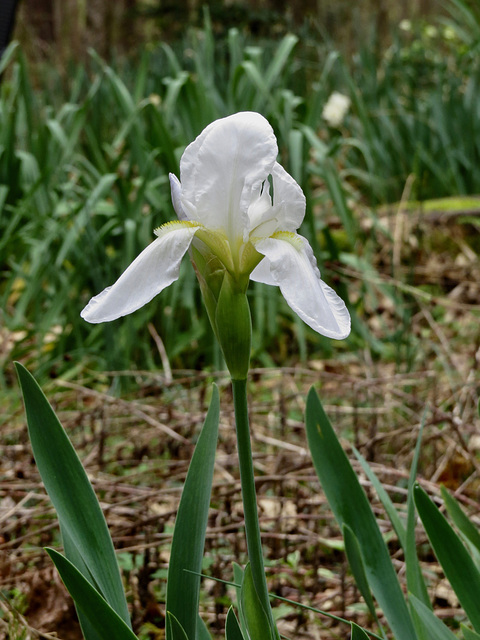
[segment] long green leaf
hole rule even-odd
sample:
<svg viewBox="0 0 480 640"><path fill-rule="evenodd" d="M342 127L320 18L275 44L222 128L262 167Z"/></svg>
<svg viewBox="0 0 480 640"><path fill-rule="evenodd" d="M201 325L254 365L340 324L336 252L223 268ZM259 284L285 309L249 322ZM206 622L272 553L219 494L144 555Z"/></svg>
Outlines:
<svg viewBox="0 0 480 640"><path fill-rule="evenodd" d="M247 564L244 574L241 592L241 600L249 637L253 640L261 639L264 640L272 640L273 636L270 627L269 620L256 591L251 569L249 564Z"/></svg>
<svg viewBox="0 0 480 640"><path fill-rule="evenodd" d="M219 415L219 399L218 388L214 386L210 406L192 458L184 486L175 525L167 582L166 610L179 621L189 639L196 638L199 601L200 577L206 530L218 433ZM167 639L172 640L167 634Z"/></svg>
<svg viewBox="0 0 480 640"><path fill-rule="evenodd" d="M445 506L449 515L455 524L464 536L471 543L480 551L480 533L476 526L472 522L465 513L456 499L448 492L446 488L442 486L441 491Z"/></svg>
<svg viewBox="0 0 480 640"><path fill-rule="evenodd" d="M270 597L289 604L290 605L324 616L328 618L349 625L350 621L341 617L302 603L271 593ZM235 576L234 581L229 581L218 578L214 578L214 580L234 588L237 592L241 591L241 584L243 580L244 571L240 568L239 580ZM381 636L371 631L367 631L369 636L378 640L384 640L385 636ZM242 625L242 631L245 637L249 635ZM200 574L207 579L212 577L205 574Z"/></svg>
<svg viewBox="0 0 480 640"><path fill-rule="evenodd" d="M166 619L166 632L167 636L173 640L189 640L187 635L181 624L175 616L168 611L167 610Z"/></svg>
<svg viewBox="0 0 480 640"><path fill-rule="evenodd" d="M65 555L68 560L79 570L82 575L88 579L92 585L94 581L78 550L71 540L67 531L61 525L60 527ZM101 636L92 625L88 617L83 612L75 602L77 614L85 640L101 640Z"/></svg>
<svg viewBox="0 0 480 640"><path fill-rule="evenodd" d="M414 496L417 509L436 556L444 572L473 626L476 631L480 633L480 574L470 555L458 536L446 519L426 493L419 485L414 488Z"/></svg>
<svg viewBox="0 0 480 640"><path fill-rule="evenodd" d="M375 607L366 575L360 547L356 536L350 527L345 522L342 529L345 545L345 549L348 561L357 586L361 593L374 620L378 623L378 619L376 614Z"/></svg>
<svg viewBox="0 0 480 640"><path fill-rule="evenodd" d="M372 484L387 514L398 537L401 546L405 551L406 545L406 529L404 524L401 519L399 514L388 494L380 482L380 481L366 460L358 450L354 447L352 447L354 453L368 478Z"/></svg>
<svg viewBox="0 0 480 640"><path fill-rule="evenodd" d="M44 484L57 513L63 531L68 534L69 541L85 564L76 568L84 573L86 579L95 583L103 597L125 622L130 625L130 618L113 545L103 513L82 465L69 439L45 396L33 377L21 364L15 363L23 393L30 439L35 459Z"/></svg>
<svg viewBox="0 0 480 640"><path fill-rule="evenodd" d="M351 626L351 637L350 635L351 640L369 640L369 637L365 631L355 623L352 623Z"/></svg>
<svg viewBox="0 0 480 640"><path fill-rule="evenodd" d="M298 37L292 34L288 34L283 39L278 47L270 64L264 75L264 83L267 90L270 91L284 69L287 62L292 52L298 41Z"/></svg>
<svg viewBox="0 0 480 640"><path fill-rule="evenodd" d="M467 627L465 625L461 624L461 628L464 638L464 640L480 640L480 634L477 633L473 631Z"/></svg>
<svg viewBox="0 0 480 640"><path fill-rule="evenodd" d="M458 640L457 638L440 619L436 617L432 610L412 594L409 594L409 603L422 621L427 632L429 640Z"/></svg>
<svg viewBox="0 0 480 640"><path fill-rule="evenodd" d="M102 640L138 640L131 629L92 585L69 560L53 549L47 550L69 592L72 596L77 606L88 619L90 623Z"/></svg>
<svg viewBox="0 0 480 640"><path fill-rule="evenodd" d="M248 635L247 626L244 613L242 599L241 595L242 593L242 587L244 579L244 571L241 566L234 562L233 564L235 589L236 593L236 599L239 617L239 621L242 632L245 637L249 636Z"/></svg>
<svg viewBox="0 0 480 640"><path fill-rule="evenodd" d="M241 630L240 625L233 609L231 606L227 614L225 629L225 636L226 640L245 640Z"/></svg>
<svg viewBox="0 0 480 640"><path fill-rule="evenodd" d="M361 550L365 571L371 590L380 605L397 640L411 640L416 637L409 612L386 546L366 496L350 463L337 438L316 393L312 387L308 395L306 411L306 426L308 440L315 468L331 508L340 526L347 524L355 534Z"/></svg>
<svg viewBox="0 0 480 640"><path fill-rule="evenodd" d="M205 623L199 614L197 621L196 636L196 640L212 640L211 634L210 633Z"/></svg>
<svg viewBox="0 0 480 640"><path fill-rule="evenodd" d="M431 605L427 590L418 559L416 544L415 527L417 518L416 517L415 503L413 494L416 478L425 418L424 414L418 436L411 467L408 484L407 515L406 545L404 548L405 555L407 587L408 591L421 600L425 606L431 608ZM425 634L424 625L416 625L419 639L422 640Z"/></svg>

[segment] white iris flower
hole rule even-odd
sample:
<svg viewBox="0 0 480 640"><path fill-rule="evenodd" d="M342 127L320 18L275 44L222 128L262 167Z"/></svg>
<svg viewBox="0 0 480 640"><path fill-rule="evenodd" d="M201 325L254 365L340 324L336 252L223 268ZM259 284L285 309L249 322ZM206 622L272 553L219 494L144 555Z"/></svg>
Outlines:
<svg viewBox="0 0 480 640"><path fill-rule="evenodd" d="M245 293L249 279L279 287L289 306L315 331L330 338L343 339L350 333L350 317L343 301L321 279L312 250L306 239L296 233L305 216L305 197L300 187L276 160L278 151L275 135L267 120L258 113L243 112L212 122L186 149L180 161L180 180L170 174L172 200L179 220L167 223L155 231L157 238L139 255L114 284L90 300L81 315L87 322L96 323L110 321L133 312L149 302L156 295L178 278L182 258L189 249L198 276L213 326L214 308L223 282L228 279L230 288Z"/></svg>

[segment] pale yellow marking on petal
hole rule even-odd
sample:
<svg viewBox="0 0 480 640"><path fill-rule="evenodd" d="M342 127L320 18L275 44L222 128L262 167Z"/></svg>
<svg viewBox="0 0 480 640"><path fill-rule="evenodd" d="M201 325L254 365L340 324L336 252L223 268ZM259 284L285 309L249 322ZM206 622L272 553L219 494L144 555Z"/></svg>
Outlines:
<svg viewBox="0 0 480 640"><path fill-rule="evenodd" d="M287 231L277 231L270 236L268 236L272 239L276 239L288 242L290 244L298 251L302 250L304 246L303 242L303 238L299 235L293 232ZM259 242L268 238L264 237L252 237L250 240L254 246Z"/></svg>
<svg viewBox="0 0 480 640"><path fill-rule="evenodd" d="M154 234L158 237L160 237L167 233L183 228L200 228L204 226L201 223L193 221L174 220L166 223L162 225L154 230Z"/></svg>

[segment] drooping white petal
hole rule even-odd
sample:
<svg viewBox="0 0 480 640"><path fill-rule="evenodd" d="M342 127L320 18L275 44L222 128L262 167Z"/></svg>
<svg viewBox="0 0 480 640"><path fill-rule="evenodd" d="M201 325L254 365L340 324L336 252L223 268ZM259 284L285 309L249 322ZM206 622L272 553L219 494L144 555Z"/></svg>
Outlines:
<svg viewBox="0 0 480 640"><path fill-rule="evenodd" d="M271 274L271 265L268 259L264 257L251 273L250 276L250 280L261 283L273 286L277 286L278 284ZM257 248L259 243L256 243L255 249Z"/></svg>
<svg viewBox="0 0 480 640"><path fill-rule="evenodd" d="M148 303L156 295L178 278L181 260L188 249L195 233L199 227L194 225L177 222L166 225L161 229L159 237L150 244L130 265L115 283L93 298L82 311L81 316L90 323L99 323L113 320L131 313Z"/></svg>
<svg viewBox="0 0 480 640"><path fill-rule="evenodd" d="M255 249L265 256L250 276L255 281L278 285L286 301L302 320L320 334L335 339L344 339L350 334L350 316L344 303L338 295L328 286L321 279L311 247L303 237L292 233L284 233L255 243Z"/></svg>
<svg viewBox="0 0 480 640"><path fill-rule="evenodd" d="M248 227L247 212L252 200L252 195L259 192L260 186L272 171L278 151L275 137L272 128L266 119L258 113L248 112L241 112L211 123L185 151L180 162L180 177L182 192L181 201L185 212L195 211L195 218L206 227L214 230L222 229L231 242L243 237L243 230Z"/></svg>

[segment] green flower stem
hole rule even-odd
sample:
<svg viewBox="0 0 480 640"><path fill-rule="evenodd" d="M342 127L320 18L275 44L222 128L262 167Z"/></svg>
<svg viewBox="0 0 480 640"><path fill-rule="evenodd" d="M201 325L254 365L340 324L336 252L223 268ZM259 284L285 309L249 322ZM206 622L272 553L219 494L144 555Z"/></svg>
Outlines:
<svg viewBox="0 0 480 640"><path fill-rule="evenodd" d="M272 637L276 636L274 623L270 605L264 567L256 495L249 423L246 385L248 380L232 380L234 405L240 473L248 555L252 573L253 580L257 594L268 617L272 631Z"/></svg>

